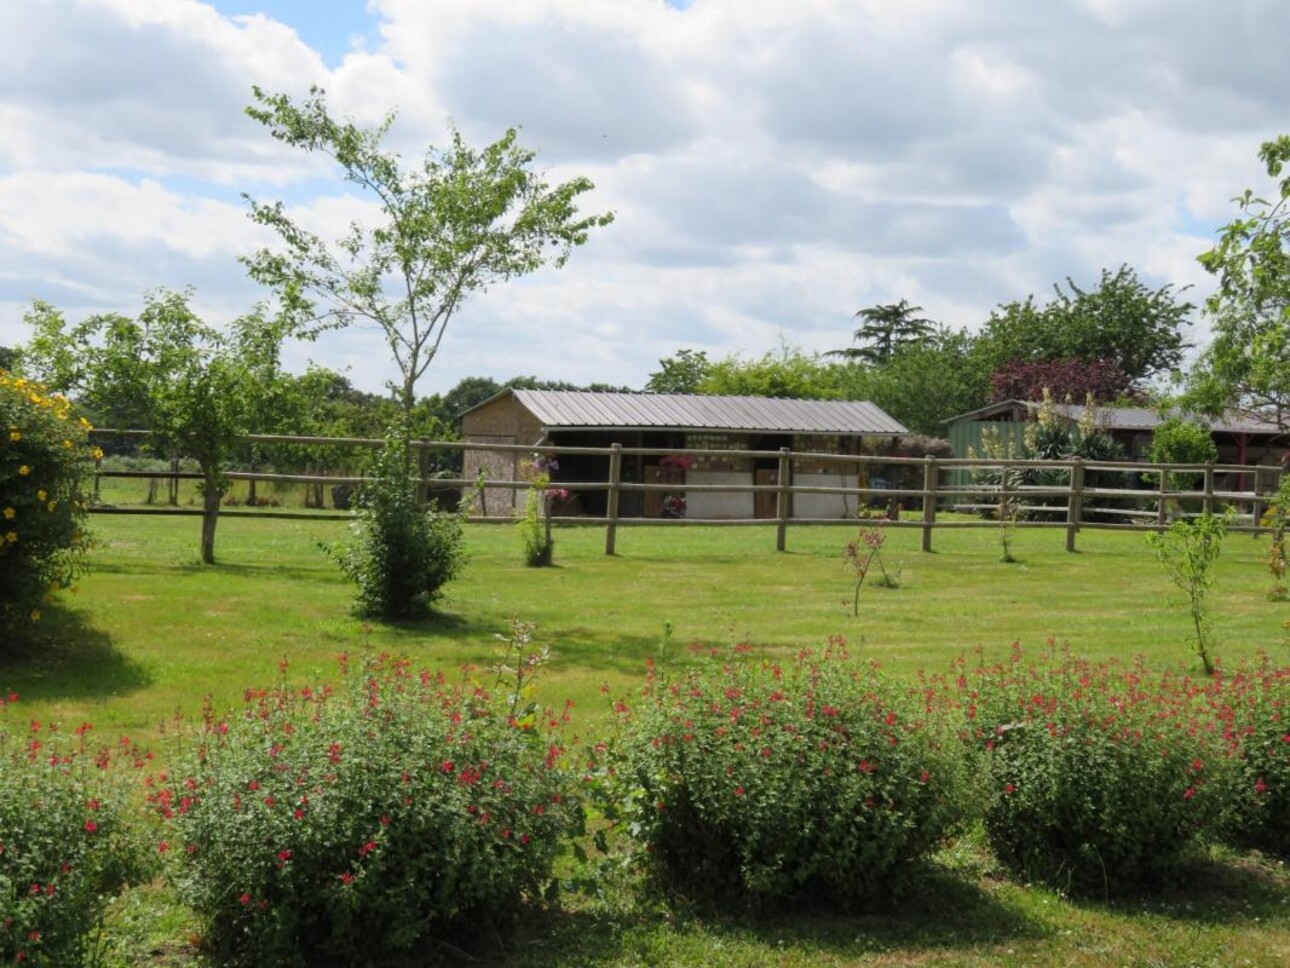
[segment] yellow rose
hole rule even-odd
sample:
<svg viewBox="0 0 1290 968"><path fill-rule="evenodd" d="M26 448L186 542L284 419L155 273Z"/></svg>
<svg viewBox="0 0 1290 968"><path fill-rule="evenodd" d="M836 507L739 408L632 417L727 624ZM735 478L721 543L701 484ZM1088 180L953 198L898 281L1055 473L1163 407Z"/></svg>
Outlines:
<svg viewBox="0 0 1290 968"><path fill-rule="evenodd" d="M33 609L31 613L31 620L34 622L39 622L41 618L41 613L39 609Z"/></svg>
<svg viewBox="0 0 1290 968"><path fill-rule="evenodd" d="M39 489L37 492L38 501L43 502L47 500L47 492L43 489Z"/></svg>
<svg viewBox="0 0 1290 968"><path fill-rule="evenodd" d="M50 500L47 504L47 510L51 513L56 509L58 502L57 500Z"/></svg>
<svg viewBox="0 0 1290 968"><path fill-rule="evenodd" d="M12 507L6 507L3 512L3 515L6 520L12 520L16 514L16 510Z"/></svg>
<svg viewBox="0 0 1290 968"><path fill-rule="evenodd" d="M17 441L21 440L21 433L15 429L10 431L9 436L10 441Z"/></svg>
<svg viewBox="0 0 1290 968"><path fill-rule="evenodd" d="M30 474L30 469L28 465L22 465L19 469L19 474L22 476L26 476Z"/></svg>
<svg viewBox="0 0 1290 968"><path fill-rule="evenodd" d="M6 534L5 539L10 544L16 543L18 539L17 533L13 531L10 531Z"/></svg>

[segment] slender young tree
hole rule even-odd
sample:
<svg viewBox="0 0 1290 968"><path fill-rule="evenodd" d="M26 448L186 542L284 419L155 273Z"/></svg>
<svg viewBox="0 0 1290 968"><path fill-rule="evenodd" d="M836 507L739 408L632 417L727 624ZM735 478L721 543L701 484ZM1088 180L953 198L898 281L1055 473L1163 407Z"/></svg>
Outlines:
<svg viewBox="0 0 1290 968"><path fill-rule="evenodd" d="M392 112L374 130L335 120L328 111L323 90L315 87L302 105L255 88L249 115L264 124L274 138L308 152L319 152L335 160L345 179L373 197L382 216L370 227L354 223L342 238L331 242L300 227L281 202L262 203L248 197L252 219L276 232L282 244L244 260L252 277L277 293L287 317L308 334L362 320L380 329L402 379L392 387L410 418L416 383L436 356L450 321L472 294L550 263L563 266L573 247L583 245L592 229L610 224L613 214L579 216L577 198L594 187L587 178L577 178L551 188L534 169L535 152L518 146L514 128L480 151L469 146L455 129L447 149L429 149L419 166L406 166L381 144L394 120Z"/></svg>

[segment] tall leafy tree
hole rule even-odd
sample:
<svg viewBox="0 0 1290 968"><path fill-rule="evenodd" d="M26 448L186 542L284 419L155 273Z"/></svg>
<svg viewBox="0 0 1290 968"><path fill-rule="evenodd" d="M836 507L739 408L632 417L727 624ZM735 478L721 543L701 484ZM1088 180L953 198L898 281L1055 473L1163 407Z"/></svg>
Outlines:
<svg viewBox="0 0 1290 968"><path fill-rule="evenodd" d="M1000 306L984 326L975 349L993 373L1012 363L1033 363L1070 360L1111 364L1136 383L1177 367L1188 344L1184 332L1194 305L1179 299L1179 293L1169 284L1153 290L1141 282L1133 269L1124 264L1114 272L1104 269L1096 289L1083 289L1068 276L1065 286L1054 284L1054 300L1041 306L1034 297Z"/></svg>
<svg viewBox="0 0 1290 968"><path fill-rule="evenodd" d="M256 86L248 114L265 125L274 138L308 152L321 152L338 163L345 179L373 197L382 216L378 224L368 227L354 223L343 237L331 242L300 227L280 202L262 203L248 198L253 220L277 232L283 247L262 250L245 261L251 277L275 290L288 317L309 332L362 320L380 329L402 378L393 387L406 414L412 415L416 384L435 357L451 319L472 294L550 263L563 266L573 247L584 244L591 230L611 223L612 214L579 216L576 200L594 187L587 178L576 178L551 188L534 169L535 152L518 146L515 129L481 150L470 147L454 129L448 148L428 151L419 166L404 166L396 154L381 147L394 115L372 130L332 119L319 87L299 106L285 95L267 94Z"/></svg>
<svg viewBox="0 0 1290 968"><path fill-rule="evenodd" d="M221 499L229 483L223 472L241 437L252 428L253 415L273 391L277 378L281 334L278 326L256 312L235 321L226 333L204 324L188 306L192 294L160 290L148 295L137 319L115 314L96 315L70 327L57 308L37 301L25 317L35 332L22 353L27 369L54 388L76 394L97 411L114 414L132 427L151 430L157 447L194 458L200 467L203 504L200 556L203 563L213 563L215 535Z"/></svg>
<svg viewBox="0 0 1290 968"><path fill-rule="evenodd" d="M853 340L864 345L835 351L830 354L879 365L888 360L901 348L925 342L936 333L936 325L932 320L914 315L923 311L923 307L910 305L904 298L895 303L881 304L859 310L854 317L863 320L862 325L853 333Z"/></svg>
<svg viewBox="0 0 1290 968"><path fill-rule="evenodd" d="M1213 413L1228 407L1259 415L1274 422L1282 429L1290 429L1290 174L1283 175L1290 160L1290 134L1262 144L1259 154L1270 177L1277 181L1269 198L1257 196L1248 188L1236 201L1242 214L1222 229L1217 245L1199 257L1201 264L1218 278L1218 288L1204 307L1213 324L1213 340L1192 373L1186 402L1199 409Z"/></svg>

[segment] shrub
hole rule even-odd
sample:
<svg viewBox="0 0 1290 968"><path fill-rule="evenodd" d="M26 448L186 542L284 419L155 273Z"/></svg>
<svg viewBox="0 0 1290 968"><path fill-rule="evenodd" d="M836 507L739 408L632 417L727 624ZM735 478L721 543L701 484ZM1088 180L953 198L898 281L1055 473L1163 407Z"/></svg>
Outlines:
<svg viewBox="0 0 1290 968"><path fill-rule="evenodd" d="M1239 667L1234 674L1218 673L1206 693L1224 728L1223 737L1232 767L1224 774L1223 799L1226 812L1218 829L1222 838L1239 846L1251 847L1290 857L1290 667L1274 668L1265 655L1256 665Z"/></svg>
<svg viewBox="0 0 1290 968"><path fill-rule="evenodd" d="M998 858L1019 874L1076 893L1113 893L1152 883L1170 870L1182 854L1216 817L1221 799L1220 785L1209 781L1222 770L1222 756L1208 754L1215 721L1205 713L1200 684L1171 672L1151 673L1141 664L1092 664L1065 656L1048 656L1028 665L1016 647L1009 664L979 669L960 680L971 735L985 754L983 769L989 785L983 826Z"/></svg>
<svg viewBox="0 0 1290 968"><path fill-rule="evenodd" d="M363 486L353 530L354 542L323 547L359 589L355 609L362 615L383 618L406 618L425 614L442 594L443 586L460 572L465 560L462 529L465 501L457 512L445 512L434 506L425 509L418 501L417 483L412 474L411 450L404 429L396 426L388 433L376 459L373 479Z"/></svg>
<svg viewBox="0 0 1290 968"><path fill-rule="evenodd" d="M88 545L82 501L91 452L86 442L87 422L72 415L70 404L64 398L46 393L45 388L0 369L0 627L16 636L40 618L40 604L50 592L70 586L84 570L84 554Z"/></svg>
<svg viewBox="0 0 1290 968"><path fill-rule="evenodd" d="M557 459L535 455L532 461L527 463L526 469L530 477L530 486L526 496L525 506L517 521L525 562L529 567L543 567L552 564L553 559L554 541L552 537L552 515L554 502L567 500L570 492L561 488L550 488L551 473L558 469Z"/></svg>
<svg viewBox="0 0 1290 968"><path fill-rule="evenodd" d="M502 918L547 886L551 865L570 833L581 829L581 807L569 793L559 736L564 717L523 707L520 695L538 657L522 656L508 674L514 689L497 697L466 674L456 685L428 672L414 673L405 662L381 658L343 676L339 688L279 688L248 693L243 713L220 721L209 715L189 757L149 799L170 825L167 856L176 858L173 875L182 896L205 921L209 945L230 965L301 965L322 954L340 964L384 964L428 935L472 918Z"/></svg>
<svg viewBox="0 0 1290 968"><path fill-rule="evenodd" d="M924 719L911 716L874 669L852 665L839 642L819 653L804 652L783 664L736 655L714 657L676 682L653 677L637 713L615 704L626 723L616 774L630 789L620 797L628 805L631 828L643 843L654 872L665 886L706 896L814 900L846 905L899 888L909 862L933 849L958 817L962 781L961 760L939 742L936 730Z"/></svg>
<svg viewBox="0 0 1290 968"><path fill-rule="evenodd" d="M48 965L87 965L109 898L123 883L143 873L146 863L140 852L141 838L131 823L130 794L115 755L105 751L91 753L87 746L88 723L65 736L53 725L33 721L11 734L9 726L15 695L0 699L0 962ZM128 763L138 755L126 739L117 754Z"/></svg>

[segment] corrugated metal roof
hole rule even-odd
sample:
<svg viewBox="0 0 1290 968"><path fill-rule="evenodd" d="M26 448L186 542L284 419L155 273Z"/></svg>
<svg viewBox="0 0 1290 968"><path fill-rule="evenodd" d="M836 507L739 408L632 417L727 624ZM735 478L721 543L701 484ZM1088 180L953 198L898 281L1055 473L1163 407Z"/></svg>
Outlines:
<svg viewBox="0 0 1290 968"><path fill-rule="evenodd" d="M1104 429L1131 431L1150 431L1174 414L1162 416L1154 408L1101 406L1096 409L1096 424ZM1237 433L1278 434L1278 429L1275 423L1230 411L1222 417L1214 418L1188 414L1188 418L1213 431ZM1006 400L951 418L947 423L968 419L978 419L1004 413L1018 405L1036 412L1043 404L1032 401ZM1084 405L1054 404L1054 411L1069 420L1077 422L1083 417L1087 409Z"/></svg>
<svg viewBox="0 0 1290 968"><path fill-rule="evenodd" d="M733 431L830 434L906 434L908 430L872 403L861 401L825 401L753 397L518 389L509 392L548 429L587 429L648 428L706 431Z"/></svg>

